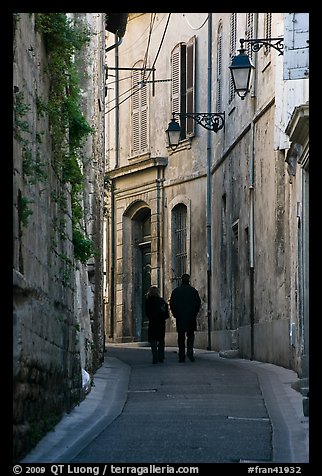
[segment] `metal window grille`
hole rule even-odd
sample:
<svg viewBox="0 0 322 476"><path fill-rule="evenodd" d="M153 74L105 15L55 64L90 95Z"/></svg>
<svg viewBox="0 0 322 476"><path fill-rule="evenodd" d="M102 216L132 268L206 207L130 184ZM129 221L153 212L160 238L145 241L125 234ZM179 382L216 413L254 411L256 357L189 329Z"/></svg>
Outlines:
<svg viewBox="0 0 322 476"><path fill-rule="evenodd" d="M174 279L179 285L182 274L186 273L187 259L187 242L186 244L187 236L187 210L185 205L181 204L175 207L173 211L173 232L174 254Z"/></svg>

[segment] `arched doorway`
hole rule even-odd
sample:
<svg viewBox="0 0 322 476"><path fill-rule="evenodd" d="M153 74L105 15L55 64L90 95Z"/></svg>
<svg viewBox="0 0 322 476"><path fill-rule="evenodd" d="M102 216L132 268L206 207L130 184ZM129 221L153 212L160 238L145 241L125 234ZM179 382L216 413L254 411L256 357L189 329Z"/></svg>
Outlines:
<svg viewBox="0 0 322 476"><path fill-rule="evenodd" d="M150 214L142 221L142 241L138 243L138 245L141 251L142 269L141 271L142 275L142 302L141 306L142 312L141 337L141 341L147 341L148 337L148 321L147 317L145 313L145 296L148 290L151 285L151 219Z"/></svg>
<svg viewBox="0 0 322 476"><path fill-rule="evenodd" d="M133 203L123 216L123 238L122 267L123 271L122 276L122 288L123 302L122 321L123 319L122 331L123 339L135 341L147 341L147 336L148 322L145 313L145 296L151 284L151 210L144 201Z"/></svg>

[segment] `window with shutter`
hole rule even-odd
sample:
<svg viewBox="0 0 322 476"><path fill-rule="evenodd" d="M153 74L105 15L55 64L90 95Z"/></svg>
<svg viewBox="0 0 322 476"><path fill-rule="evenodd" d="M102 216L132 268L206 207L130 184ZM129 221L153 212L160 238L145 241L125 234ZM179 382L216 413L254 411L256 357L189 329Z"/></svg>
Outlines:
<svg viewBox="0 0 322 476"><path fill-rule="evenodd" d="M171 104L172 112L182 113L191 112L195 112L195 63L196 37L192 37L187 44L181 43L174 48L171 55ZM190 118L182 118L180 121L180 125L182 130L181 135L181 140L195 135L195 121Z"/></svg>
<svg viewBox="0 0 322 476"><path fill-rule="evenodd" d="M138 87L137 85L140 79L140 71L133 71L132 76L132 91L136 91L132 97L132 153L138 153L140 148L140 139L139 141L140 135L140 103Z"/></svg>
<svg viewBox="0 0 322 476"><path fill-rule="evenodd" d="M246 16L246 39L249 39L254 38L253 27L254 29L254 14L252 13L247 13ZM248 42L246 47L247 49L247 54L252 61L253 57L253 53L250 42L249 44Z"/></svg>
<svg viewBox="0 0 322 476"><path fill-rule="evenodd" d="M131 109L132 135L132 153L133 155L142 153L147 151L148 145L148 106L147 87L141 83L144 77L144 71L138 70L132 70L132 89L134 93L132 97ZM139 62L134 65L134 67L138 68L143 66L143 62Z"/></svg>
<svg viewBox="0 0 322 476"><path fill-rule="evenodd" d="M180 48L180 113L187 113L186 100L186 45L182 44ZM181 139L186 139L186 127L187 119L182 117L181 122L181 126L182 130L181 135Z"/></svg>
<svg viewBox="0 0 322 476"><path fill-rule="evenodd" d="M265 13L264 24L264 38L266 39L271 38L272 19L272 13ZM269 45L265 45L264 48L265 55L269 53L271 48Z"/></svg>
<svg viewBox="0 0 322 476"><path fill-rule="evenodd" d="M231 23L230 27L231 31L230 38L230 58L232 61L232 57L236 54L237 30L237 14L232 12L231 17ZM230 74L229 91L229 101L230 103L233 99L235 95L235 89L233 84L233 80Z"/></svg>
<svg viewBox="0 0 322 476"><path fill-rule="evenodd" d="M141 152L143 152L147 150L148 144L148 107L147 100L148 102L147 91L147 86L145 86L140 90L141 96L141 105L140 138L140 146ZM142 77L143 79L143 74Z"/></svg>
<svg viewBox="0 0 322 476"><path fill-rule="evenodd" d="M180 113L180 105L181 89L180 85L181 69L181 60L180 62L181 54L180 56L181 49L181 45L177 45L172 53L171 60L171 102L172 112Z"/></svg>
<svg viewBox="0 0 322 476"><path fill-rule="evenodd" d="M220 23L218 29L217 51L217 87L216 108L217 112L221 112L222 110L222 23Z"/></svg>
<svg viewBox="0 0 322 476"><path fill-rule="evenodd" d="M185 106L185 89L184 85L185 77L185 44L178 44L173 50L171 57L171 80L172 78L171 87L171 106L172 110L171 113L175 112L178 113L186 111ZM186 134L185 119L177 119L180 123L181 129L181 140L184 139Z"/></svg>
<svg viewBox="0 0 322 476"><path fill-rule="evenodd" d="M196 38L194 35L187 44L186 53L186 112L195 112L195 50ZM186 132L188 137L193 137L195 134L195 121L191 118L187 118L186 125Z"/></svg>

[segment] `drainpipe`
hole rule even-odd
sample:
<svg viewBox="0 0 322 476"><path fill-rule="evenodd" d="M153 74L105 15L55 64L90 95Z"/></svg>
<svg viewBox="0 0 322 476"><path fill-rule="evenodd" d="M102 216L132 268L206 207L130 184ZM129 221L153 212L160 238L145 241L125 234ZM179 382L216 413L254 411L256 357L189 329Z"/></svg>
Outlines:
<svg viewBox="0 0 322 476"><path fill-rule="evenodd" d="M250 355L250 360L253 360L254 356L254 122L252 121L250 133L251 134L250 147L250 154L249 177L249 235L250 241L249 245L250 249L250 292L250 342L251 346Z"/></svg>
<svg viewBox="0 0 322 476"><path fill-rule="evenodd" d="M110 310L110 339L114 339L115 315L115 294L114 290L115 284L115 236L114 238L115 231L114 218L115 214L114 209L114 199L113 182L111 185L112 189L111 190L111 272L110 283L111 281L110 290L111 301Z"/></svg>
<svg viewBox="0 0 322 476"><path fill-rule="evenodd" d="M160 235L161 243L161 250L165 249L164 248L164 243L165 221L165 198L164 181L165 169L166 168L162 167L161 172L161 237ZM165 279L164 272L165 266L164 262L165 258L164 257L165 253L163 252L162 251L161 264L161 285L162 295L164 295L165 289Z"/></svg>
<svg viewBox="0 0 322 476"><path fill-rule="evenodd" d="M255 54L254 63L253 91L251 97L253 118L252 119L250 133L250 150L249 173L249 234L250 244L249 242L250 250L250 301L250 342L251 346L250 353L250 360L254 360L254 317L255 313L254 296L254 219L254 188L255 184L254 177L254 121L256 109L256 94L257 74L256 61L257 57ZM254 37L257 38L258 26L258 13L254 13L254 29L255 33Z"/></svg>
<svg viewBox="0 0 322 476"><path fill-rule="evenodd" d="M110 47L106 48L105 52L109 52L111 50L119 46L122 42L122 38L118 38L118 39L115 44L111 45ZM116 34L115 37L117 38Z"/></svg>
<svg viewBox="0 0 322 476"><path fill-rule="evenodd" d="M119 65L118 42L116 42L115 47L115 96L116 100L115 105L115 167L116 169L119 165L119 69L118 71ZM115 34L115 38L117 38L116 36Z"/></svg>
<svg viewBox="0 0 322 476"><path fill-rule="evenodd" d="M106 166L106 143L105 139L106 135L105 126L105 57L104 53L105 41L105 31L104 27L105 23L105 15L101 13L101 53L100 57L101 65L101 71L102 87L101 91L102 105L101 115L102 127L102 159L103 177L105 176ZM103 359L106 346L106 311L105 300L103 300ZM101 264L103 273L103 296L105 295L106 279L106 273L103 272L106 271L106 257L104 254L101 260ZM104 231L104 211L102 214L102 220L100 226L102 236L101 241L101 249L104 250L105 248L105 243L103 243ZM103 185L102 199L102 203L104 204L105 192L105 188Z"/></svg>
<svg viewBox="0 0 322 476"><path fill-rule="evenodd" d="M207 309L208 331L208 343L207 350L211 350L211 278L211 262L212 258L211 251L211 172L211 131L207 129L207 214L206 218L207 222ZM211 112L212 104L211 98L212 76L212 13L208 13L208 84L207 82L208 89L207 94L208 100L207 111Z"/></svg>
<svg viewBox="0 0 322 476"><path fill-rule="evenodd" d="M161 277L160 273L161 267L161 239L160 234L161 226L160 222L161 194L161 169L160 165L157 165L157 175L156 186L157 198L156 202L157 210L156 212L157 216L157 234L156 232L157 240L157 284L163 295L163 290L161 287Z"/></svg>
<svg viewBox="0 0 322 476"><path fill-rule="evenodd" d="M111 323L110 330L110 337L114 340L115 314L115 274L116 270L115 263L115 226L114 222L115 218L115 206L114 187L112 182L111 187L111 291L110 322ZM119 63L118 47L122 40L120 37L117 41L117 37L115 34L116 43L107 49L106 52L114 48L115 48L115 96L116 100L115 115L115 167L116 169L119 165L119 69L118 71Z"/></svg>

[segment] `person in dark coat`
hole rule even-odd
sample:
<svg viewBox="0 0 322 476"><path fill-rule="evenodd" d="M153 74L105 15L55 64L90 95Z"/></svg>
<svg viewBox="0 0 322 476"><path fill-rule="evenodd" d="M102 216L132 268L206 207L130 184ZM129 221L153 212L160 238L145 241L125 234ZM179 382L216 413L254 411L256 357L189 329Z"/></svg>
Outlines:
<svg viewBox="0 0 322 476"><path fill-rule="evenodd" d="M192 363L195 359L193 354L194 334L197 328L197 322L196 318L201 306L201 300L198 291L190 285L190 278L189 274L183 274L181 280L181 285L173 290L170 299L170 308L176 321L176 326L178 337L179 358L179 362L185 362L185 342L187 336L187 356Z"/></svg>
<svg viewBox="0 0 322 476"><path fill-rule="evenodd" d="M148 328L148 341L150 342L152 354L153 364L158 362L162 363L164 360L165 334L165 322L169 315L168 305L164 298L160 296L160 292L157 286L151 286L148 291L145 302L145 311L149 321Z"/></svg>

